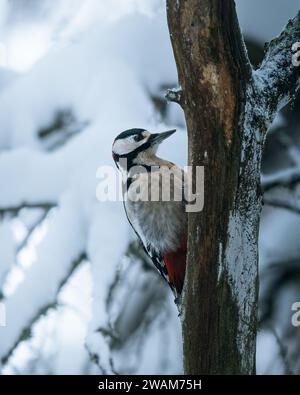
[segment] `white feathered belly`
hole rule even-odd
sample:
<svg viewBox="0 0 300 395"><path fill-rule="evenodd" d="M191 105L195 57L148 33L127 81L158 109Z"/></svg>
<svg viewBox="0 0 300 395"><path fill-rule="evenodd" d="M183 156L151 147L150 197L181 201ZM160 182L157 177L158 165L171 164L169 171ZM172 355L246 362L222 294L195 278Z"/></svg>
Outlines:
<svg viewBox="0 0 300 395"><path fill-rule="evenodd" d="M133 189L137 187L133 183L129 188L125 202L125 208L127 212L128 218L134 228L142 240L145 247L150 247L160 253L176 251L180 246L182 239L186 234L187 220L187 216L185 210L185 205L183 201L163 201L162 199L157 201L131 201ZM146 195L149 191L151 184L147 175L142 174L137 177L139 181L140 188L139 192L141 197L148 197ZM181 181L175 179L170 184L170 193L171 199L174 195L174 189L177 188L178 196L182 196L183 187ZM161 183L154 184L161 187ZM152 182L152 189L154 185Z"/></svg>

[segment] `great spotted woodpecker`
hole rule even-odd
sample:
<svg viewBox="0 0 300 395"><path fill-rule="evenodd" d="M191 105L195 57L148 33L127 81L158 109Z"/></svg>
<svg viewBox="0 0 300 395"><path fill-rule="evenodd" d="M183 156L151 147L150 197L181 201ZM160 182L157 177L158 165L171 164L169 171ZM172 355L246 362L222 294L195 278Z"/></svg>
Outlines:
<svg viewBox="0 0 300 395"><path fill-rule="evenodd" d="M183 192L185 179L183 170L171 162L162 159L156 156L157 149L160 143L173 134L175 129L161 133L151 133L143 129L130 129L119 134L113 142L112 151L113 158L118 168L123 173L123 185L124 207L128 220L157 269L170 286L175 296L175 302L180 301L184 281L186 264L187 238L187 217Z"/></svg>

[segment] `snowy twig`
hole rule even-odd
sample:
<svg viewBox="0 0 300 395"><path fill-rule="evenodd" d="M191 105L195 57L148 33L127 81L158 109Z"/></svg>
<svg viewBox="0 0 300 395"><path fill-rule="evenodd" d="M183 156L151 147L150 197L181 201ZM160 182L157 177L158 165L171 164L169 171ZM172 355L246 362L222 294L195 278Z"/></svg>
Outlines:
<svg viewBox="0 0 300 395"><path fill-rule="evenodd" d="M85 343L85 348L89 356L90 362L91 362L97 366L100 372L100 374L105 375L107 375L107 373L106 369L102 366L100 356L98 353L96 353L90 349L90 347L86 344ZM112 374L117 375L119 375L119 373L115 370L114 365L112 358L110 358L109 361L110 366Z"/></svg>
<svg viewBox="0 0 300 395"><path fill-rule="evenodd" d="M50 210L51 209L46 209L48 210L44 210L37 220L32 224L31 224L27 230L27 233L23 240L17 245L15 252L18 254L23 248L27 246L28 242L36 229L46 218ZM4 283L0 284L0 301L5 298L4 297L3 291L1 288L3 284ZM3 278L6 278L6 274L5 277ZM1 214L0 216L1 218Z"/></svg>
<svg viewBox="0 0 300 395"><path fill-rule="evenodd" d="M52 208L56 206L56 203L52 202L36 203L26 203L26 202L19 205L14 206L0 207L0 216L7 213L18 214L19 211L25 208L38 209L50 210Z"/></svg>
<svg viewBox="0 0 300 395"><path fill-rule="evenodd" d="M120 273L117 272L115 278L110 287L107 299L107 311L112 311L118 297L118 293L127 283L133 275L138 276L139 280L139 285L132 287L129 282L127 291L123 289L127 295L121 302L122 307L116 316L113 327L109 324L104 327L98 328L98 332L111 340L111 347L116 348L121 347L136 330L142 328L142 333L146 334L148 325L146 321L146 317L150 310L154 309L157 317L161 311L162 303L165 299L168 291L165 283L161 281L156 270L145 253L138 239L129 243L125 254L129 261L130 265L127 270Z"/></svg>
<svg viewBox="0 0 300 395"><path fill-rule="evenodd" d="M279 353L282 361L284 365L285 372L284 374L288 375L292 375L294 374L292 369L291 366L290 362L288 358L288 347L284 345L282 340L279 336L275 329L276 328L270 327L270 329L274 336L279 349Z"/></svg>
<svg viewBox="0 0 300 395"><path fill-rule="evenodd" d="M300 167L300 150L298 146L287 133L278 133L278 137L277 135L278 140L283 148L287 151L288 154L290 159L295 167Z"/></svg>
<svg viewBox="0 0 300 395"><path fill-rule="evenodd" d="M20 252L27 244L32 235L35 230L46 218L48 214L50 209L46 209L38 219L38 220L33 223L28 229L27 233L25 237L17 247L17 252Z"/></svg>
<svg viewBox="0 0 300 395"><path fill-rule="evenodd" d="M266 54L260 68L255 72L255 76L259 78L256 80L260 82L257 85L262 103L264 103L264 111L270 121L274 116L277 112L285 103L291 99L300 86L300 67L293 66L292 58L293 54L292 45L299 41L300 35L300 10L297 15L292 19L288 23L280 35L271 41L267 46Z"/></svg>
<svg viewBox="0 0 300 395"><path fill-rule="evenodd" d="M261 182L262 184L262 188L263 192L265 192L269 191L274 188L281 187L291 188L292 187L299 182L300 182L300 168L292 168L290 169L284 170L276 173L273 175L266 176L262 176Z"/></svg>
<svg viewBox="0 0 300 395"><path fill-rule="evenodd" d="M274 189L282 187L287 188L291 188L300 182L300 169L296 167L281 171L269 176L262 176L262 189L264 193L264 203L267 205L288 210L297 214L300 214L300 206L290 200L279 198L265 193L269 192Z"/></svg>
<svg viewBox="0 0 300 395"><path fill-rule="evenodd" d="M300 206L293 203L287 200L284 200L280 198L272 197L264 197L264 203L269 206L280 208L291 211L292 212L300 215Z"/></svg>
<svg viewBox="0 0 300 395"><path fill-rule="evenodd" d="M40 308L38 312L32 318L22 330L19 335L19 336L13 345L9 350L1 359L1 364L5 365L13 352L22 341L26 340L31 337L31 331L34 324L51 309L58 306L57 296L52 302L48 303ZM72 263L69 271L65 277L60 283L57 289L56 294L57 295L73 273L76 268L82 263L82 261L86 259L86 253L81 253Z"/></svg>

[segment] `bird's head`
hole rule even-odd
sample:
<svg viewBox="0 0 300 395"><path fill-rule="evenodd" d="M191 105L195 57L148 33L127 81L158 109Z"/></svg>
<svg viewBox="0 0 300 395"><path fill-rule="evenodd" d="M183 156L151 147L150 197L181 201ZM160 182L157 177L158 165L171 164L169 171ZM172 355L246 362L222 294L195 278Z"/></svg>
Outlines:
<svg viewBox="0 0 300 395"><path fill-rule="evenodd" d="M151 165L151 161L157 150L161 142L170 136L176 131L175 129L160 133L150 133L149 131L142 129L129 129L119 134L114 140L112 148L112 156L118 167L123 167L121 159L126 159L126 165L128 170L131 166L140 165Z"/></svg>

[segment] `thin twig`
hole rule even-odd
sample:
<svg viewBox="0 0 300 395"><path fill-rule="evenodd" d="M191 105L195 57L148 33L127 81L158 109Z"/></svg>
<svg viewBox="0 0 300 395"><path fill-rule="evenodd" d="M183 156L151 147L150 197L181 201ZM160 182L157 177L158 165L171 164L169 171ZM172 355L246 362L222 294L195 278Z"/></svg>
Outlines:
<svg viewBox="0 0 300 395"><path fill-rule="evenodd" d="M287 375L294 375L294 373L292 369L291 368L290 363L288 359L288 351L287 347L283 344L282 340L279 336L275 329L276 328L274 328L270 326L270 330L273 334L275 338L279 349L279 353L284 366L286 376Z"/></svg>
<svg viewBox="0 0 300 395"><path fill-rule="evenodd" d="M0 207L0 216L4 214L9 213L17 215L19 211L25 208L32 209L40 209L49 210L57 205L57 203L55 202L48 202L32 203L24 202L20 204L13 206Z"/></svg>
<svg viewBox="0 0 300 395"><path fill-rule="evenodd" d="M17 253L19 253L27 244L33 233L40 224L44 221L48 214L50 209L48 210L47 208L42 214L38 219L38 220L33 223L28 229L27 233L25 237L17 247Z"/></svg>
<svg viewBox="0 0 300 395"><path fill-rule="evenodd" d="M288 102L299 88L300 84L300 67L296 67L292 61L293 52L292 47L295 43L299 41L300 33L300 10L297 15L287 23L281 34L270 42L267 46L266 54L260 68L255 73L257 85L257 93L261 100L264 107L265 116L271 121L284 104Z"/></svg>
<svg viewBox="0 0 300 395"><path fill-rule="evenodd" d="M261 180L262 187L262 191L265 192L270 191L271 189L280 187L291 188L300 182L300 168L296 167L295 168L291 168L286 170L280 171L274 174L266 176L262 175Z"/></svg>

